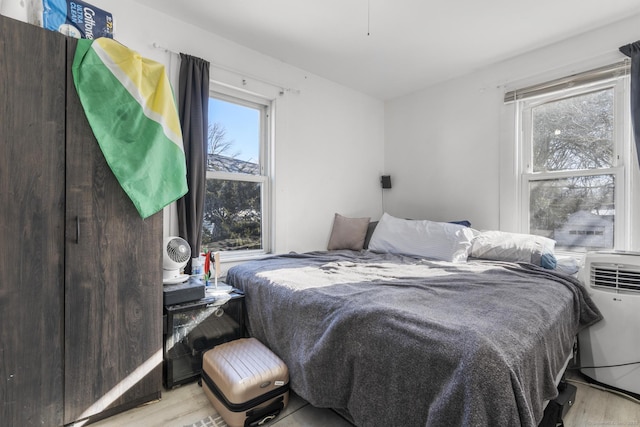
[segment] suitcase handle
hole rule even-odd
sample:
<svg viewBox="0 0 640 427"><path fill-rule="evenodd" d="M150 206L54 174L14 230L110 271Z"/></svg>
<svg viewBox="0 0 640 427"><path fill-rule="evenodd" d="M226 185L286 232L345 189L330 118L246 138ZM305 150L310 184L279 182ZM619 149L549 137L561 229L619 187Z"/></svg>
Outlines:
<svg viewBox="0 0 640 427"><path fill-rule="evenodd" d="M245 427L254 427L261 426L276 418L284 407L283 396L276 399L270 404L265 407L254 410L249 411L246 413L247 417L244 424Z"/></svg>
<svg viewBox="0 0 640 427"><path fill-rule="evenodd" d="M260 421L257 424L257 426L261 426L272 420L278 416L276 414L272 414L265 417Z"/></svg>

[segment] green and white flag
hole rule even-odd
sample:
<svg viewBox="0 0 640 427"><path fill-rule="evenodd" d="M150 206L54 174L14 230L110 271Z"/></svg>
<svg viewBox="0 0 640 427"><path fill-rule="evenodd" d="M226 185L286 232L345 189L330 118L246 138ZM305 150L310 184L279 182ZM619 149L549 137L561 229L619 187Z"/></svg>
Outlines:
<svg viewBox="0 0 640 427"><path fill-rule="evenodd" d="M142 57L137 53L109 38L99 38L95 40L79 39L72 68L74 83L90 125L109 166L125 192L132 201L142 218L147 218L187 193L186 166L181 130L176 106L171 87L162 64Z"/></svg>

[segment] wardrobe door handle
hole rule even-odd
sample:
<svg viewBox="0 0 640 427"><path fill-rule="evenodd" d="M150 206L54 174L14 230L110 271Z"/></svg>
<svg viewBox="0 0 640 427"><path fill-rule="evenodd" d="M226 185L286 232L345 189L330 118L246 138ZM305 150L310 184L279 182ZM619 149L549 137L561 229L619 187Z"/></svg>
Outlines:
<svg viewBox="0 0 640 427"><path fill-rule="evenodd" d="M80 234L80 221L79 216L76 216L76 244L79 244Z"/></svg>

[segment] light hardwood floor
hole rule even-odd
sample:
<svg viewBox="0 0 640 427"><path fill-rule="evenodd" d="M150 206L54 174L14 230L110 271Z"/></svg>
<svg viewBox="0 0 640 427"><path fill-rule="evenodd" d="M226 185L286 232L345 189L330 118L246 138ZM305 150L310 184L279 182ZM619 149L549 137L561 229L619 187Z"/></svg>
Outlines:
<svg viewBox="0 0 640 427"><path fill-rule="evenodd" d="M106 419L91 425L97 427L123 427L127 426L164 427L181 427L193 424L215 413L198 383L191 383L163 393L161 400ZM640 426L640 404L610 392L591 387L578 375L569 375L570 381L577 386L576 400L564 420L565 427L585 427ZM299 397L292 394L288 407L270 426L275 427L349 427L352 426L331 410L315 408ZM219 423L207 424L207 427L219 427Z"/></svg>
<svg viewBox="0 0 640 427"><path fill-rule="evenodd" d="M640 402L623 397L611 391L602 390L593 385L589 385L583 378L575 374L566 376L570 382L578 388L575 402L563 420L565 427L607 427L640 426Z"/></svg>
<svg viewBox="0 0 640 427"><path fill-rule="evenodd" d="M165 390L162 394L162 399L100 421L90 425L94 427L180 427L189 426L216 413L198 383L190 383L169 391ZM331 410L315 408L293 393L290 393L289 403L285 409L278 418L268 425L272 427L349 427L353 426ZM217 427L224 424L217 422L210 424L202 424L202 427Z"/></svg>

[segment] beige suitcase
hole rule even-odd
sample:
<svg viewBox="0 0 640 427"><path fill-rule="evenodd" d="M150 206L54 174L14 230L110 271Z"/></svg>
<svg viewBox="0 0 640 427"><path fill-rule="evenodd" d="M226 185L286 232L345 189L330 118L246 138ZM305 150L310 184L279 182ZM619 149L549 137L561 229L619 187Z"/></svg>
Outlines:
<svg viewBox="0 0 640 427"><path fill-rule="evenodd" d="M214 407L230 427L243 427L263 425L276 417L287 406L289 394L289 379L287 366L280 358L255 338L243 338L219 345L205 352L203 356L202 381L203 390Z"/></svg>

